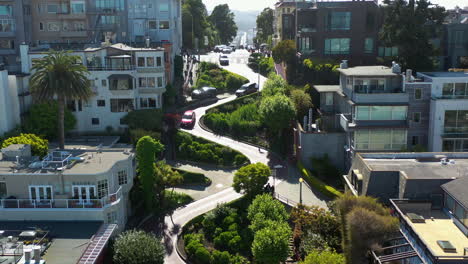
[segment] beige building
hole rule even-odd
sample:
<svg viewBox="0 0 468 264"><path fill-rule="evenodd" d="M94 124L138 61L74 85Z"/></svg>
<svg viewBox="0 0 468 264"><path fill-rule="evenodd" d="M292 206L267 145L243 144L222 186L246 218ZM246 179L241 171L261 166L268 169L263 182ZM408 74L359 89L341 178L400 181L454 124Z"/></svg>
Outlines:
<svg viewBox="0 0 468 264"><path fill-rule="evenodd" d="M32 2L31 15L34 22L32 25L32 31L33 39L36 44L47 43L86 43L89 41L88 30L88 21L86 11L86 0L33 0Z"/></svg>
<svg viewBox="0 0 468 264"><path fill-rule="evenodd" d="M131 148L115 146L112 142L105 148L96 140L94 145L82 142L74 145L68 144L64 151L52 151L42 159L31 155L31 149L29 145L12 145L1 150L0 159L0 221L44 221L48 220L59 221L102 221L107 224L118 224L119 229L124 228L130 209L128 195L133 183L135 175L135 156Z"/></svg>

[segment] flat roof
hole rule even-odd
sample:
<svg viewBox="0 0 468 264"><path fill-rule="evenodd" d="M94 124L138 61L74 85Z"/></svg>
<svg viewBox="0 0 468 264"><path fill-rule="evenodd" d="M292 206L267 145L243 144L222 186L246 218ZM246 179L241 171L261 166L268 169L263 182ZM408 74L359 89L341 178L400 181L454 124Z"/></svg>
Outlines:
<svg viewBox="0 0 468 264"><path fill-rule="evenodd" d="M395 73L393 73L391 68L384 66L358 66L356 67L352 67L344 69L339 68L338 71L346 75L351 76L399 76L399 74Z"/></svg>
<svg viewBox="0 0 468 264"><path fill-rule="evenodd" d="M337 92L341 91L341 87L338 85L313 85L313 86L319 93L326 92Z"/></svg>
<svg viewBox="0 0 468 264"><path fill-rule="evenodd" d="M452 219L441 210L431 210L431 203L398 203L398 200L393 202L402 213L403 218L431 252L434 256L441 257L456 257L452 260L455 260L458 255L461 259L464 255L464 248L468 246L468 238L454 223ZM456 252L446 252L438 245L437 241L448 241L456 248ZM413 213L421 216L426 220L422 223L413 223L409 218L407 213Z"/></svg>
<svg viewBox="0 0 468 264"><path fill-rule="evenodd" d="M403 172L409 179L454 179L464 177L464 175L462 175L468 166L468 153L464 153L460 152L461 153L359 153L362 159L372 171L396 171ZM440 160L445 158L451 161L444 165Z"/></svg>
<svg viewBox="0 0 468 264"><path fill-rule="evenodd" d="M102 222L94 221L84 222L82 221L78 222L40 221L0 221L0 228L7 230L30 230L39 229L50 232L49 235L52 239L50 247L45 252L43 258L47 264L53 264L76 263L84 252L93 237L102 225Z"/></svg>
<svg viewBox="0 0 468 264"><path fill-rule="evenodd" d="M460 203L466 208L468 208L468 190L467 192L468 184L468 176L467 176L460 178L440 186L456 200ZM468 172L468 169L464 168L466 169L462 172L464 173Z"/></svg>
<svg viewBox="0 0 468 264"><path fill-rule="evenodd" d="M419 74L425 75L429 77L450 78L468 78L468 72L423 72Z"/></svg>

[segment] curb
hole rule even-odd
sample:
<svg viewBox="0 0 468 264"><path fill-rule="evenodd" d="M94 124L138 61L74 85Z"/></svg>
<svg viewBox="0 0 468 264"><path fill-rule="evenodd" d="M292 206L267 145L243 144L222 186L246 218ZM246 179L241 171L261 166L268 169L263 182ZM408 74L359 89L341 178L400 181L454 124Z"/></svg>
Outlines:
<svg viewBox="0 0 468 264"><path fill-rule="evenodd" d="M176 244L175 249L176 247L176 251L178 255L185 263L190 264L192 263L186 258L186 256L180 252L179 243L181 236L181 234L178 234L177 237Z"/></svg>
<svg viewBox="0 0 468 264"><path fill-rule="evenodd" d="M225 169L234 170L240 168L247 164L245 164L238 166L231 166L217 165L201 162L197 162L180 159L176 159L176 161L178 161L186 163L190 165L195 165L193 166L201 165L205 166L210 167L221 169Z"/></svg>

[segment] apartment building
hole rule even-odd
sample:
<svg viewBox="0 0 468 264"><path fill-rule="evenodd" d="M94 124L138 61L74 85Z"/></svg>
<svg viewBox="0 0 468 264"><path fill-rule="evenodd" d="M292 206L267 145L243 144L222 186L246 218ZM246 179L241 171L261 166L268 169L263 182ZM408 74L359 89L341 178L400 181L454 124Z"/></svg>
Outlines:
<svg viewBox="0 0 468 264"><path fill-rule="evenodd" d="M346 189L356 195L366 195L378 198L392 207L392 212L400 221L400 234L390 241L382 245L382 249L375 250L372 254L374 258L374 263L385 263L395 261L391 263L458 264L468 263L468 254L466 246L468 242L468 197L466 191L466 186L468 178L468 153L440 152L438 153L360 153L356 155L349 173L344 176Z"/></svg>
<svg viewBox="0 0 468 264"><path fill-rule="evenodd" d="M338 61L344 59L348 60L351 65L368 65L375 64L378 53L378 47L377 43L380 26L380 13L377 1L371 0L364 1L281 1L277 3L275 8L276 16L275 24L277 29L275 33L279 40L290 39L296 40L298 50L306 57L312 57L318 59L331 60Z"/></svg>
<svg viewBox="0 0 468 264"><path fill-rule="evenodd" d="M18 92L17 87L15 82L16 78L15 76L9 76L8 71L0 65L0 136L9 131L13 130L16 126L20 124L20 108Z"/></svg>
<svg viewBox="0 0 468 264"><path fill-rule="evenodd" d="M128 196L135 176L135 158L131 147L121 146L114 146L115 139L90 139L88 144L85 140L79 141L68 140L65 151L52 151L42 159L31 155L31 145L11 145L1 150L0 161L0 220L5 221L99 221L109 224L117 224L120 231L124 228L130 209Z"/></svg>
<svg viewBox="0 0 468 264"><path fill-rule="evenodd" d="M31 0L5 0L0 2L0 63L4 64L6 69L11 73L15 73L20 71L19 61L19 45L24 42L31 42L31 27L32 23L31 16Z"/></svg>
<svg viewBox="0 0 468 264"><path fill-rule="evenodd" d="M163 102L162 96L166 89L165 51L161 48L135 48L122 44L109 45L94 48L88 48L84 50L75 50L70 54L80 56L82 63L89 69L89 77L94 95L89 101L74 100L68 102L68 107L73 113L77 119L76 132L104 131L108 129L119 130L125 129L126 125L121 124L121 119L133 110L146 109L161 109ZM47 51L30 49L25 47L23 54L23 65L26 71L30 70L35 60L46 56Z"/></svg>
<svg viewBox="0 0 468 264"><path fill-rule="evenodd" d="M447 70L450 68L468 68L468 8L462 9L458 7L452 10L448 10L448 14L443 24L443 30L441 36L433 41L433 43L436 47L440 48L441 52L438 62L439 70Z"/></svg>

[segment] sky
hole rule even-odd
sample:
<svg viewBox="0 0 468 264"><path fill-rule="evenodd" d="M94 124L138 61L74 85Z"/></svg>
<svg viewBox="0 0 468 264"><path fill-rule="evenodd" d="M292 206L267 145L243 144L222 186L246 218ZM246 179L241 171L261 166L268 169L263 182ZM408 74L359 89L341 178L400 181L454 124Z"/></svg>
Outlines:
<svg viewBox="0 0 468 264"><path fill-rule="evenodd" d="M272 7L277 0L203 0L208 10L212 10L216 5L228 3L232 10L246 11L253 10L263 10L263 8L270 6ZM457 4L462 7L468 6L468 0L431 0L432 3L441 5L447 8L453 8ZM381 0L378 1L381 2Z"/></svg>

